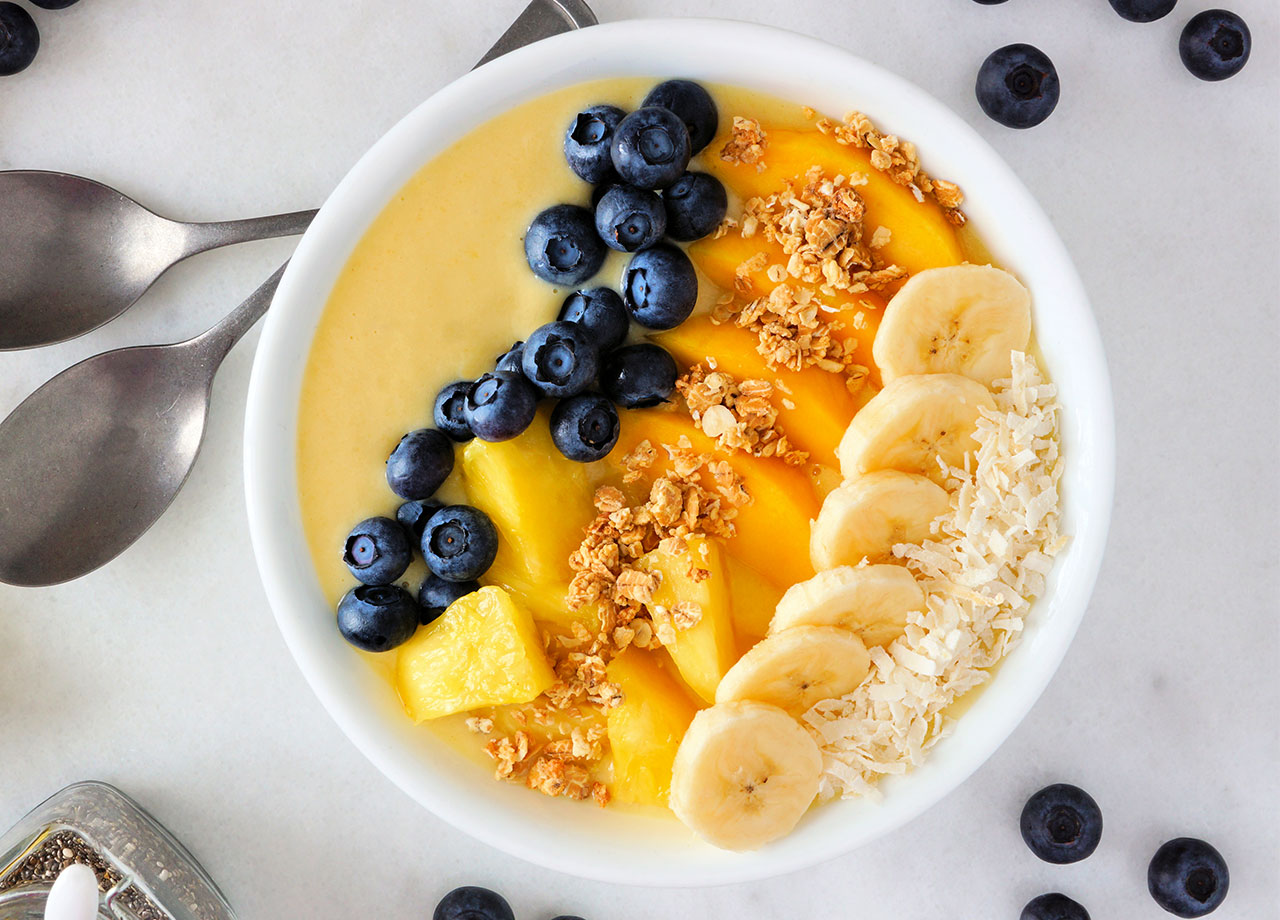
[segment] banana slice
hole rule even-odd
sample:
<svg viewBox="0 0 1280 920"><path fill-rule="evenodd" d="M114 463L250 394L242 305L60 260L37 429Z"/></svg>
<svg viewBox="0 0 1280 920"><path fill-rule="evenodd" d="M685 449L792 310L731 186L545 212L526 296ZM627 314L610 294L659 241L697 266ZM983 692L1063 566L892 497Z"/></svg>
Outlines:
<svg viewBox="0 0 1280 920"><path fill-rule="evenodd" d="M969 378L956 374L925 374L900 377L892 381L857 414L846 430L837 451L843 475L848 479L875 470L893 469L923 474L940 483L944 475L938 461L939 457L950 466L963 467L965 453L977 449L978 443L974 436L980 408L995 409L994 397L986 387Z"/></svg>
<svg viewBox="0 0 1280 920"><path fill-rule="evenodd" d="M910 613L925 608L925 593L911 573L901 565L880 564L861 567L842 566L818 573L813 578L792 586L779 601L769 628L770 636L800 626L833 626L852 630L867 646L886 645L903 634Z"/></svg>
<svg viewBox="0 0 1280 920"><path fill-rule="evenodd" d="M843 565L857 565L865 558L874 563L892 559L892 548L895 543L920 543L929 537L931 522L950 510L950 500L945 490L925 476L891 470L884 470L865 474L849 480L826 497L811 530L810 555L815 571L823 571Z"/></svg>
<svg viewBox="0 0 1280 920"><path fill-rule="evenodd" d="M725 674L716 690L716 703L747 699L772 704L798 717L819 701L840 697L856 688L869 671L870 659L865 645L853 632L839 627L804 625L770 635L747 651Z"/></svg>
<svg viewBox="0 0 1280 920"><path fill-rule="evenodd" d="M803 816L818 791L823 760L816 742L798 722L777 707L753 701L718 703L697 713L679 746L673 766L669 803L677 817L704 840L718 847L733 850L754 850L789 833Z"/></svg>
<svg viewBox="0 0 1280 920"><path fill-rule="evenodd" d="M909 279L887 305L873 344L872 354L885 383L904 375L958 372L987 386L1010 373L1010 351L1027 349L1031 332L1030 292L1011 274L990 266L965 264L924 270Z"/></svg>

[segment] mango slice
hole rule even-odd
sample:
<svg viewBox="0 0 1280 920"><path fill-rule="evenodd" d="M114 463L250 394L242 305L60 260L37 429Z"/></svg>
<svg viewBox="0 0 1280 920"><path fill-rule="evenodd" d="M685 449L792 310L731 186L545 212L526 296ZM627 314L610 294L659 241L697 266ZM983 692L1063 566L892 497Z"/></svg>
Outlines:
<svg viewBox="0 0 1280 920"><path fill-rule="evenodd" d="M670 671L670 666L658 653L631 647L609 663L607 670L608 679L619 686L623 695L622 703L610 710L607 716L607 732L613 759L613 795L616 801L650 805L667 806L673 762L680 743L698 707Z"/></svg>
<svg viewBox="0 0 1280 920"><path fill-rule="evenodd" d="M670 467L669 460L660 445L678 443L680 437L687 437L696 451L705 454L717 454L727 460L741 476L752 500L739 508L734 520L736 535L724 543L727 553L759 571L769 571L779 583L789 585L812 577L813 571L808 555L810 521L816 517L820 505L807 475L802 469L788 466L775 458L758 458L740 453L729 455L720 453L713 440L703 434L686 414L658 409L628 411L623 415L619 442L605 462L620 466L622 458L645 439L659 450L652 472L655 476Z"/></svg>
<svg viewBox="0 0 1280 920"><path fill-rule="evenodd" d="M568 460L557 450L549 434L549 410L544 407L527 430L516 438L502 442L470 441L461 452L461 470L469 503L489 514L500 534L496 560L484 580L508 588L525 602L539 622L568 631L578 615L569 612L564 599L572 574L567 561L582 539L584 529L593 517L592 488L585 465Z"/></svg>
<svg viewBox="0 0 1280 920"><path fill-rule="evenodd" d="M776 585L764 575L736 559L730 558L727 563L732 618L734 629L739 641L739 646L744 650L766 636L778 602L784 593L784 589Z"/></svg>
<svg viewBox="0 0 1280 920"><path fill-rule="evenodd" d="M407 713L416 723L481 707L530 702L550 687L556 678L544 652L541 638L529 612L515 604L506 591L497 587L485 587L454 602L438 619L419 629L413 637L399 649L395 669L395 685Z"/></svg>

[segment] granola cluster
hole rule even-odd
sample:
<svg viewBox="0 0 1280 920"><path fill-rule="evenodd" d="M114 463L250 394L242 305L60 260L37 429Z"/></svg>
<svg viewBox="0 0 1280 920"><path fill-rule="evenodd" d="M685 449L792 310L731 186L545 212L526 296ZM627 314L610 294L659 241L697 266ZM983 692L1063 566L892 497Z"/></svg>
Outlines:
<svg viewBox="0 0 1280 920"><path fill-rule="evenodd" d="M536 745L528 730L518 730L509 735L491 739L484 749L496 763L497 778L515 781L523 780L528 787L553 797L561 796L577 800L592 799L602 807L608 803L610 795L605 785L593 779L593 767L604 755L602 740L606 734L602 725L588 729L574 728L569 735Z"/></svg>
<svg viewBox="0 0 1280 920"><path fill-rule="evenodd" d="M895 135L881 134L865 114L856 111L848 114L842 124L825 117L818 118L815 124L819 131L832 137L841 144L871 151L870 157L872 166L887 175L896 183L910 189L919 201L928 194L943 208L948 220L955 226L963 226L968 219L961 209L964 195L955 183L930 177L921 167L914 144L902 140ZM805 108L806 116L812 118L816 115L813 109Z"/></svg>
<svg viewBox="0 0 1280 920"><path fill-rule="evenodd" d="M676 388L683 397L695 424L709 437L714 438L719 446L729 451L740 451L758 457L777 457L790 465L800 465L807 461L808 454L795 448L778 424L778 410L774 403L775 387L770 381L761 379L736 380L732 375L713 368L708 371L699 362L676 382Z"/></svg>
<svg viewBox="0 0 1280 920"><path fill-rule="evenodd" d="M763 157L767 141L765 133L757 119L734 116L732 122L731 136L722 149L720 156L726 162L733 164L755 165L759 171L764 169Z"/></svg>

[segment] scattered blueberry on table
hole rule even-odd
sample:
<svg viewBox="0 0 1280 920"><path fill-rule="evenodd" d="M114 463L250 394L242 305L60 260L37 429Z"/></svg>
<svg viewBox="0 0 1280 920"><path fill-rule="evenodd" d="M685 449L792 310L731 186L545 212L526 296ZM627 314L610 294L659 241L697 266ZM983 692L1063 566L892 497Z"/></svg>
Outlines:
<svg viewBox="0 0 1280 920"><path fill-rule="evenodd" d="M11 75L21 72L31 64L37 54L40 43L39 31L33 19L24 8L13 2L0 2L0 75Z"/></svg>
<svg viewBox="0 0 1280 920"><path fill-rule="evenodd" d="M466 397L466 420L473 433L483 440L493 442L512 439L527 429L534 419L537 410L538 392L519 372L496 371L481 376L471 387Z"/></svg>
<svg viewBox="0 0 1280 920"><path fill-rule="evenodd" d="M654 105L637 109L625 117L615 129L612 148L612 158L615 171L623 181L635 187L649 190L664 188L672 184L686 171L691 155L689 131L677 115L668 109Z"/></svg>
<svg viewBox="0 0 1280 920"><path fill-rule="evenodd" d="M393 492L404 500L429 499L444 482L452 471L454 463L453 442L437 429L420 429L405 434L387 460L386 475L388 483Z"/></svg>
<svg viewBox="0 0 1280 920"><path fill-rule="evenodd" d="M1181 58L1187 70L1200 79L1208 81L1220 81L1235 75L1245 66L1251 52L1251 34L1245 22L1235 13L1220 9L1213 9L1196 14L1185 26L1180 36L1179 49Z"/></svg>
<svg viewBox="0 0 1280 920"><path fill-rule="evenodd" d="M666 402L674 391L678 370L675 359L660 346L650 343L640 343L619 348L604 357L601 366L599 382L605 394L615 403L627 408L647 408Z"/></svg>
<svg viewBox="0 0 1280 920"><path fill-rule="evenodd" d="M564 153L571 170L582 179L593 184L605 183L609 178L616 178L612 160L612 144L614 131L626 114L623 110L613 105L601 104L589 108L577 114L569 126L564 141Z"/></svg>
<svg viewBox="0 0 1280 920"><path fill-rule="evenodd" d="M1089 794L1074 785L1060 783L1043 788L1028 799L1021 813L1020 828L1023 840L1036 856L1047 862L1058 864L1072 863L1085 859L1095 851L1101 837L1103 825L1101 810Z"/></svg>
<svg viewBox="0 0 1280 920"><path fill-rule="evenodd" d="M388 585L403 575L412 560L412 547L404 527L396 521L383 517L374 517L362 521L350 533L345 543L343 559L352 575L360 582L367 585Z"/></svg>
<svg viewBox="0 0 1280 920"><path fill-rule="evenodd" d="M704 87L690 80L675 79L664 82L653 88L642 102L642 108L655 106L669 110L683 122L689 135L691 155L696 155L706 147L715 136L719 125L718 109L711 95Z"/></svg>
<svg viewBox="0 0 1280 920"><path fill-rule="evenodd" d="M624 185L615 185L600 198L595 210L596 229L604 243L611 249L628 253L646 249L659 241L667 230L667 212L664 206L664 199L655 192Z"/></svg>
<svg viewBox="0 0 1280 920"><path fill-rule="evenodd" d="M466 505L450 505L440 510L429 520L421 541L423 558L432 573L447 581L466 582L475 580L487 571L495 559L498 546L498 532L490 519L482 510Z"/></svg>
<svg viewBox="0 0 1280 920"><path fill-rule="evenodd" d="M598 366L598 347L593 336L584 326L573 322L555 321L541 326L531 334L523 349L522 366L525 378L546 397L565 398L583 392L596 378Z"/></svg>
<svg viewBox="0 0 1280 920"><path fill-rule="evenodd" d="M488 889L472 886L457 888L445 895L434 911L433 920L514 920L514 914L508 902L500 895Z"/></svg>
<svg viewBox="0 0 1280 920"><path fill-rule="evenodd" d="M630 320L621 296L611 288L601 286L585 290L575 291L565 299L557 318L562 321L578 323L591 333L599 350L608 350L621 345L627 336Z"/></svg>
<svg viewBox="0 0 1280 920"><path fill-rule="evenodd" d="M447 385L439 392L433 406L433 421L437 428L453 440L460 443L471 440L474 436L466 419L465 406L467 393L473 381L457 381Z"/></svg>
<svg viewBox="0 0 1280 920"><path fill-rule="evenodd" d="M1048 118L1058 103L1060 91L1058 75L1053 63L1042 51L1028 44L1017 43L1002 47L991 53L981 65L976 82L977 99L984 112L995 121L1010 128L1024 129L1038 125Z"/></svg>
<svg viewBox="0 0 1280 920"><path fill-rule="evenodd" d="M342 636L352 645L369 652L382 652L395 648L410 639L419 624L420 616L417 603L403 588L390 585L360 585L350 590L339 602L337 612L337 623Z"/></svg>
<svg viewBox="0 0 1280 920"><path fill-rule="evenodd" d="M620 433L619 416L611 400L599 394L585 393L559 402L552 413L550 422L553 441L561 453L569 459L580 462L591 462L605 458L615 445Z"/></svg>
<svg viewBox="0 0 1280 920"><path fill-rule="evenodd" d="M597 233L593 213L582 206L559 204L548 208L536 216L526 232L525 241L526 258L535 275L554 284L575 285L584 282L597 273L604 260L605 247Z"/></svg>
<svg viewBox="0 0 1280 920"><path fill-rule="evenodd" d="M1020 920L1090 920L1090 915L1081 904L1061 893L1054 892L1041 895L1033 899L1025 905L1020 915Z"/></svg>
<svg viewBox="0 0 1280 920"><path fill-rule="evenodd" d="M1110 0L1111 6L1121 17L1132 22L1143 23L1152 22L1162 18L1170 13L1176 4L1177 0Z"/></svg>
<svg viewBox="0 0 1280 920"><path fill-rule="evenodd" d="M1216 849L1204 841L1196 838L1180 837L1166 842L1155 853L1148 867L1148 888L1151 895L1163 909L1181 918L1201 917L1215 910L1226 897L1229 886L1229 873L1225 860Z"/></svg>
<svg viewBox="0 0 1280 920"><path fill-rule="evenodd" d="M700 239L710 234L720 225L727 213L728 203L727 193L722 183L711 175L700 172L687 172L665 191L662 198L666 215L666 234L673 239L684 242Z"/></svg>
<svg viewBox="0 0 1280 920"><path fill-rule="evenodd" d="M64 9L78 2L78 0L30 0L30 2L39 7L48 10L57 10Z"/></svg>

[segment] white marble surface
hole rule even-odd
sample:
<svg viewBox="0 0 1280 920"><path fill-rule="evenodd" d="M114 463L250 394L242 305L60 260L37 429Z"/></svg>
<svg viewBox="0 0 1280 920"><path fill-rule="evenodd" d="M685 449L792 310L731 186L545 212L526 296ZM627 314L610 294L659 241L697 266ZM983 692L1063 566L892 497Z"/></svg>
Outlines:
<svg viewBox="0 0 1280 920"><path fill-rule="evenodd" d="M295 670L267 609L248 546L240 469L243 405L255 335L233 351L219 379L205 450L189 484L165 518L123 557L83 581L44 591L0 587L0 828L67 782L94 776L120 784L154 810L201 858L245 918L422 918L453 884L484 883L505 891L522 919L576 912L592 920L694 917L1013 918L1031 895L1058 888L1079 897L1097 919L1162 917L1145 890L1145 861L1163 838L1186 833L1214 840L1232 864L1232 891L1218 917L1248 920L1279 917L1277 666L1278 365L1280 14L1273 0L1232 0L1254 30L1254 60L1225 85L1200 84L1182 70L1175 48L1180 23L1208 3L1185 0L1168 20L1143 27L1122 22L1103 0L1018 0L992 8L964 0L596 0L601 19L688 14L756 19L825 37L914 80L960 112L1013 164L1059 227L1091 292L1112 365L1119 432L1118 490L1110 546L1090 613L1059 674L1022 726L981 771L932 811L872 847L795 876L709 891L628 890L555 875L507 857L438 822L386 781L337 731ZM413 105L473 62L519 10L523 0L222 0L216 3L89 0L61 13L36 11L45 44L29 72L0 80L0 168L59 168L100 178L178 218L215 219L316 206L360 153ZM185 337L222 316L291 250L276 241L203 256L173 271L128 315L88 337L33 353L0 355L0 414L69 362L113 346ZM1059 111L1039 129L1015 134L984 119L972 96L973 73L988 51L1011 40L1038 43L1058 63L1064 87ZM1089 787L1107 814L1102 848L1084 864L1058 869L1039 862L1019 842L1015 817L1029 792L1056 779Z"/></svg>

